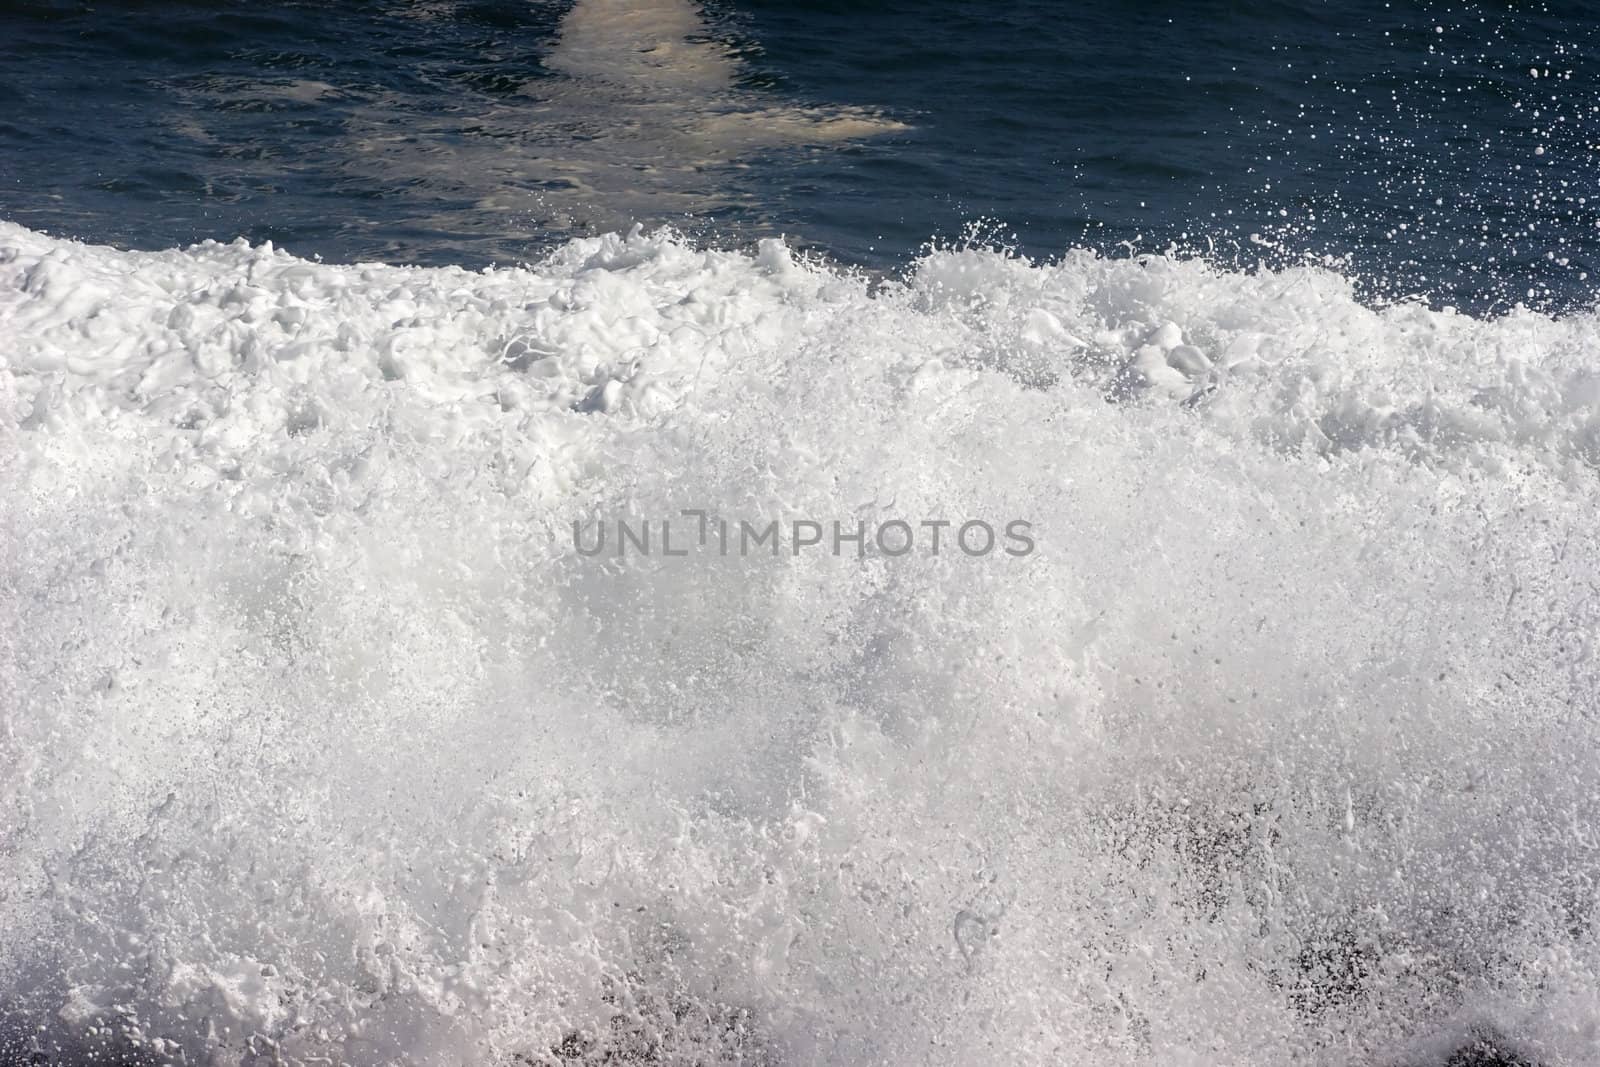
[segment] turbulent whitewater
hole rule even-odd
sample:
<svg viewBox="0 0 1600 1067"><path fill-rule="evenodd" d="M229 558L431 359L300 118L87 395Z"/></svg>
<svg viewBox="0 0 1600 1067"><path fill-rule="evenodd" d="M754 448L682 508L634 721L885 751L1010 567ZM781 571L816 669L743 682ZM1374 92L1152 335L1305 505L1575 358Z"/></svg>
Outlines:
<svg viewBox="0 0 1600 1067"><path fill-rule="evenodd" d="M1480 1034L1539 1064L1590 1063L1600 1023L1597 626L1600 621L1600 317L1365 307L1331 269L1227 273L1199 261L1073 253L1043 265L976 248L930 252L890 282L807 261L776 240L748 252L703 250L662 233L578 239L526 270L324 265L244 242L146 254L83 245L0 223L0 994L10 1047L145 1049L170 1062L409 1064L1434 1064ZM687 507L750 518L1031 520L1039 546L1031 556L585 558L572 551L572 521L675 514Z"/></svg>

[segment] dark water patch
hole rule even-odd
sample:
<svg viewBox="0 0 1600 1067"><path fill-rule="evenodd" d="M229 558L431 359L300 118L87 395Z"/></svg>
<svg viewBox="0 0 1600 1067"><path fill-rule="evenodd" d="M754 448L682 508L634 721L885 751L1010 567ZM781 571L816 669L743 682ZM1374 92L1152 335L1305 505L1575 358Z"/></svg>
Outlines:
<svg viewBox="0 0 1600 1067"><path fill-rule="evenodd" d="M1537 1067L1534 1061L1525 1058L1515 1052L1505 1038L1495 1032L1483 1032L1474 1036L1470 1042L1451 1054L1445 1062L1444 1067Z"/></svg>
<svg viewBox="0 0 1600 1067"><path fill-rule="evenodd" d="M1481 310L1523 302L1560 311L1593 306L1599 233L1585 177L1600 156L1592 131L1600 110L1600 12L1591 5L1314 3L1061 5L943 0L939 3L711 2L685 45L714 41L736 62L732 86L757 107L872 107L912 128L820 149L738 151L701 170L701 183L662 184L671 160L693 173L703 144L661 130L652 191L595 173L642 148L616 138L616 113L583 111L559 96L566 77L548 64L570 3L368 1L334 8L296 1L156 4L33 0L0 9L0 62L12 107L0 129L0 215L99 240L158 248L271 227L293 252L336 260L501 262L601 227L714 219L719 243L797 232L845 262L892 270L930 239L951 239L976 218L1002 219L1027 254L1046 258L1074 245L1212 248L1269 237L1271 262L1334 254L1386 292ZM167 185L128 177L159 172L182 177Z"/></svg>

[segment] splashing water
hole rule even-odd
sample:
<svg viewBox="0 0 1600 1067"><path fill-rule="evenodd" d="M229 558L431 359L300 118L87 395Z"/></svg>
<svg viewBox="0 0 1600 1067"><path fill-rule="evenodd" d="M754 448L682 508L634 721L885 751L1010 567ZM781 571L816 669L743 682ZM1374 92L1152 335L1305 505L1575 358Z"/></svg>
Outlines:
<svg viewBox="0 0 1600 1067"><path fill-rule="evenodd" d="M1595 1035L1596 709L1600 318L1518 312L1490 321L1406 304L1373 311L1331 270L1229 273L1195 261L1072 253L1046 264L975 249L932 252L887 285L803 260L775 240L746 255L644 234L575 240L528 270L324 266L244 242L145 255L77 244L0 223L0 622L0 931L0 997L34 1042L103 1041L208 1062L1122 1064L1431 1063L1483 1033L1544 1064L1585 1063ZM571 549L572 520L683 509L765 518L1031 520L1039 550L1026 558L909 555L585 559Z"/></svg>

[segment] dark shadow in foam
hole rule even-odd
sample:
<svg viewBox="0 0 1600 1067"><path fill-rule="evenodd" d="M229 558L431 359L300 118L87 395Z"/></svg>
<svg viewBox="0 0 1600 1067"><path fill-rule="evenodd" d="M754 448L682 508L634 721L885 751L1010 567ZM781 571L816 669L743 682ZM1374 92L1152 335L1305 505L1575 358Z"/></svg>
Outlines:
<svg viewBox="0 0 1600 1067"><path fill-rule="evenodd" d="M1524 1058L1511 1050L1503 1037L1491 1030L1482 1030L1469 1043L1452 1054L1446 1062L1444 1067L1539 1067L1532 1061Z"/></svg>
<svg viewBox="0 0 1600 1067"><path fill-rule="evenodd" d="M95 1035L74 1033L56 1017L34 1011L18 1010L13 1006L0 1007L0 1067L151 1067L164 1067L173 1061L154 1053L138 1049L112 1026Z"/></svg>

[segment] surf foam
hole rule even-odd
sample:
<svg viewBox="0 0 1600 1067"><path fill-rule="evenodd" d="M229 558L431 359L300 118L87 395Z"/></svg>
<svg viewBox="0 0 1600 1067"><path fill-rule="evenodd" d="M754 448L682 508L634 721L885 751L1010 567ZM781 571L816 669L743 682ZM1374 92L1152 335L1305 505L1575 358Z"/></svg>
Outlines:
<svg viewBox="0 0 1600 1067"><path fill-rule="evenodd" d="M648 1063L1426 1063L1488 1029L1544 1064L1582 1063L1594 1046L1596 818L1596 463L1600 461L1600 317L1492 319L1357 303L1346 278L1320 270L1226 274L1195 261L1110 259L1079 251L1043 266L980 250L933 252L888 286L800 260L777 241L746 255L639 233L575 241L532 268L483 272L323 265L240 243L145 255L84 246L0 223L0 418L4 716L0 736L0 1000L50 1040L108 1035L190 1061L474 1064L644 1057ZM567 539L573 518L669 515L687 507L774 518L1026 517L1039 538L1030 558L579 559Z"/></svg>

